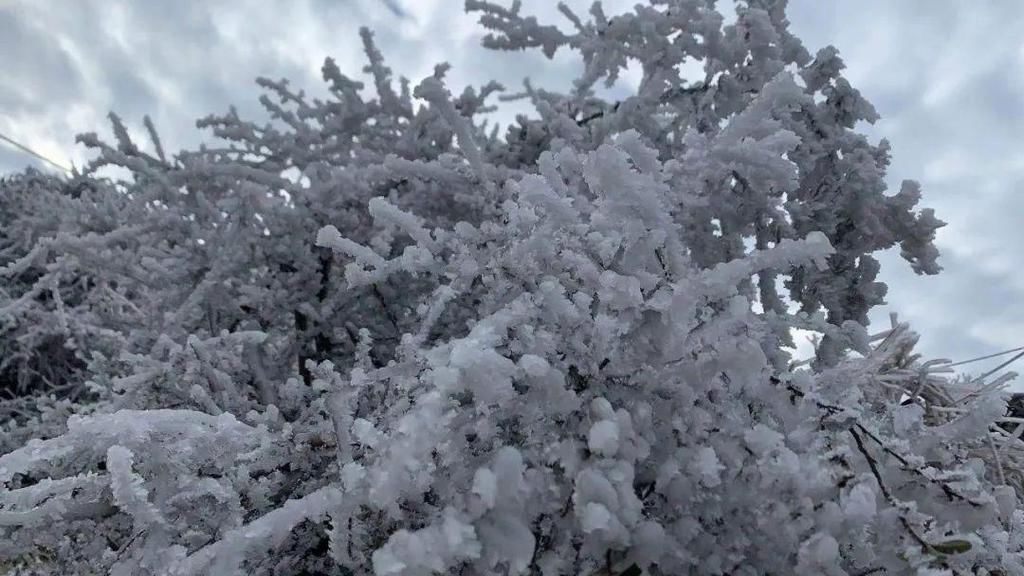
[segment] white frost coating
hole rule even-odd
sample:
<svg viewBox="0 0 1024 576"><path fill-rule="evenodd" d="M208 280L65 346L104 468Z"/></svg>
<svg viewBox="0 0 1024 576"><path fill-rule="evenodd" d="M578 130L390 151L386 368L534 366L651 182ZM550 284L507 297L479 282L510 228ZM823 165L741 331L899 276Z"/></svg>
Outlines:
<svg viewBox="0 0 1024 576"><path fill-rule="evenodd" d="M544 376L550 368L550 365L542 357L531 354L524 354L519 360L519 364L526 374L536 377Z"/></svg>
<svg viewBox="0 0 1024 576"><path fill-rule="evenodd" d="M365 419L361 418L356 418L352 424L352 434L356 440L362 444L372 448L376 447L384 437L382 433L375 428L372 423Z"/></svg>
<svg viewBox="0 0 1024 576"><path fill-rule="evenodd" d="M431 250L435 248L435 243L428 230L424 228L420 219L413 214L401 210L382 197L376 197L369 200L367 207L369 212L378 222L391 224L397 227L407 234L422 246ZM322 245L319 240L318 234L318 245Z"/></svg>
<svg viewBox="0 0 1024 576"><path fill-rule="evenodd" d="M318 246L330 248L348 255L356 259L360 264L372 266L379 269L384 267L386 263L385 259L370 249L341 236L340 232L332 225L327 225L319 230L316 241Z"/></svg>
<svg viewBox="0 0 1024 576"><path fill-rule="evenodd" d="M0 565L17 564L35 554L55 561L31 570L140 576L179 574L604 574L909 574L933 565L957 572L1024 576L1024 515L1017 509L1024 449L991 423L1007 410L994 379L983 388L950 381L913 354L914 335L902 323L872 339L863 325L884 294L874 253L896 247L916 272L937 273L936 220L914 182L885 193L888 149L852 129L878 115L842 75L843 64L831 47L812 56L789 31L784 2L740 1L733 19L705 0L647 1L622 14L561 10L566 27L534 19L517 3L470 0L493 48L582 56L581 72L566 94L525 84L522 95L533 111L496 133L483 128L501 87L493 83L449 94L442 65L425 81L394 76L368 30L362 30L367 78L348 77L332 59L322 66L326 96L312 99L283 81L259 80L271 125L245 120L235 111L201 120L225 145L151 157L115 119L115 143L84 135L97 161L132 176L118 183L83 174L67 181L29 172L0 180L0 381L27 397L0 401L0 415L13 414L0 435ZM794 328L820 336L809 365L789 356ZM598 87L631 70L643 76L609 101ZM711 76L683 77L695 61ZM955 410L932 409L948 393Z"/></svg>
<svg viewBox="0 0 1024 576"><path fill-rule="evenodd" d="M588 433L588 448L597 455L604 457L610 457L615 455L619 447L619 428L616 422L608 420L602 420L592 425Z"/></svg>
<svg viewBox="0 0 1024 576"><path fill-rule="evenodd" d="M230 531L217 541L198 550L169 569L169 574L176 576L188 576L200 574L230 574L235 572L250 549L278 545L296 525L305 520L319 518L343 502L343 493L334 486L326 486L300 498L287 501L279 508L238 528Z"/></svg>
<svg viewBox="0 0 1024 576"><path fill-rule="evenodd" d="M865 524L873 520L877 513L878 502L876 493L872 487L865 483L858 483L851 488L848 494L842 500L843 512L850 522Z"/></svg>
<svg viewBox="0 0 1024 576"><path fill-rule="evenodd" d="M708 445L699 449L691 465L692 470L704 485L710 488L716 487L721 484L720 474L725 468L721 463L713 448Z"/></svg>
<svg viewBox="0 0 1024 576"><path fill-rule="evenodd" d="M379 576L408 576L444 571L461 560L471 560L479 557L481 550L474 527L460 520L453 509L449 508L444 511L444 517L439 526L433 526L412 532L405 530L400 530L392 535L384 546L373 553L373 570Z"/></svg>
<svg viewBox="0 0 1024 576"><path fill-rule="evenodd" d="M611 525L612 516L606 507L601 504L592 502L587 504L583 512L581 520L581 527L585 533L590 533L602 530L609 530Z"/></svg>
<svg viewBox="0 0 1024 576"><path fill-rule="evenodd" d="M752 430L745 432L744 437L746 447L752 451L758 456L762 456L782 445L784 437L776 431L762 424L757 424Z"/></svg>
<svg viewBox="0 0 1024 576"><path fill-rule="evenodd" d="M832 536L825 534L816 534L801 546L798 556L799 563L797 567L797 574L839 574L836 564L839 559L839 548L838 543Z"/></svg>
<svg viewBox="0 0 1024 576"><path fill-rule="evenodd" d="M134 457L131 451L124 447L115 445L107 449L106 460L107 468L110 472L110 486L115 502L120 509L132 516L136 524L136 530L149 528L153 525L162 525L166 523L154 505L148 501L148 492L145 487L143 479L133 472L132 467Z"/></svg>
<svg viewBox="0 0 1024 576"><path fill-rule="evenodd" d="M474 476L472 489L472 493L480 497L485 507L489 509L494 507L497 496L497 479L494 473L490 469L482 468L477 470Z"/></svg>
<svg viewBox="0 0 1024 576"><path fill-rule="evenodd" d="M481 179L485 179L483 160L478 146L471 132L471 128L468 121L455 109L450 100L450 95L440 79L429 77L421 82L415 89L414 95L426 100L437 109L457 135L459 146L468 161Z"/></svg>
<svg viewBox="0 0 1024 576"><path fill-rule="evenodd" d="M346 265L345 276L350 287L356 287L383 282L398 271L418 272L429 268L435 264L431 251L427 248L416 246L407 246L399 256L390 260L384 258L369 247L360 244L342 236L335 226L329 225L320 229L317 234L317 245L322 246L352 257L355 261ZM429 234L424 230L412 230L413 234L429 239ZM432 240L426 246L433 246Z"/></svg>

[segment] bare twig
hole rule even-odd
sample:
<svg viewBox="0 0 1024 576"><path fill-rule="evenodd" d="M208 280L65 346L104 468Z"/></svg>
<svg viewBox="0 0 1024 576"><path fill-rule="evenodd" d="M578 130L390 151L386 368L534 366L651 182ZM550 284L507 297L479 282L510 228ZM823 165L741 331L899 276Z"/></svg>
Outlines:
<svg viewBox="0 0 1024 576"><path fill-rule="evenodd" d="M890 504L897 509L902 508L902 503L893 496L886 485L878 468L877 462L864 445L863 441L860 436L854 428L849 429L854 439L858 449L867 462L870 469L878 484L883 495ZM902 512L899 516L901 523L914 540L918 543L927 551L932 551L932 546L918 534Z"/></svg>

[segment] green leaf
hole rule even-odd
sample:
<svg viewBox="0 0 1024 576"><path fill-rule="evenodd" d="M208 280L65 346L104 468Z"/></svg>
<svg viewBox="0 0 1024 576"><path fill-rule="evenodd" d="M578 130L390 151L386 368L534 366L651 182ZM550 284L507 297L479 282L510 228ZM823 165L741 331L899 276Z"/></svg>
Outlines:
<svg viewBox="0 0 1024 576"><path fill-rule="evenodd" d="M972 546L969 541L961 539L954 539L931 545L935 550L943 554L958 554L966 552L970 550Z"/></svg>

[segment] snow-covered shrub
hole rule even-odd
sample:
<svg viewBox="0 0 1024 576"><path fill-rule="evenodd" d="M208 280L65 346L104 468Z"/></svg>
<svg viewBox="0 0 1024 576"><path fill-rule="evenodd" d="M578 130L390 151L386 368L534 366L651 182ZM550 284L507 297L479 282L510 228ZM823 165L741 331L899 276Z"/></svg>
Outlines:
<svg viewBox="0 0 1024 576"><path fill-rule="evenodd" d="M64 396L75 397L85 363L81 351L100 348L99 342L84 342L101 336L100 331L117 326L117 319L104 302L110 300L104 289L95 289L92 278L81 275L70 263L77 255L64 253L51 260L48 252L57 238L80 237L121 229L132 211L126 200L84 177L68 182L30 170L23 174L12 175L0 181L0 276L3 280L0 304L0 389L10 393L64 392Z"/></svg>
<svg viewBox="0 0 1024 576"><path fill-rule="evenodd" d="M812 57L787 30L783 1L742 2L732 25L706 0L656 0L611 18L595 3L588 21L562 7L576 32L567 33L490 2L466 1L491 31L484 44L500 49L576 50L586 66L567 95L525 87L539 117L520 117L502 138L480 121L498 84L450 95L443 64L415 86L403 78L397 90L369 31L362 34L375 97L327 60L323 69L332 99L311 101L282 81L260 80L273 122L261 126L230 113L200 120L222 143L167 157L148 121L156 155L144 153L114 115L115 144L82 135L99 156L71 185L32 174L3 181L0 201L18 204L1 239L0 352L19 351L29 367L43 364L55 343L75 363L61 369L59 383L35 370L24 383L36 394L7 405L18 411L0 463L0 558L48 573L167 574L797 574L952 573L1024 574L1017 477L999 459L1017 441L993 424L1006 409L992 385L953 383L910 353L915 337L900 323L874 337L865 332L866 312L885 295L872 252L897 245L917 272L937 273L933 213L913 210L921 193L912 181L890 197L882 183L889 151L852 130L875 111L840 75L842 64L831 47ZM629 62L644 72L636 93L613 104L595 95L598 81L612 82ZM787 351L794 327L822 334L812 368L798 370ZM705 79L690 83L676 70L688 57L705 63ZM49 205L19 205L31 187L44 189ZM93 172L109 164L131 175L115 183ZM957 398L938 407L927 399L943 389Z"/></svg>

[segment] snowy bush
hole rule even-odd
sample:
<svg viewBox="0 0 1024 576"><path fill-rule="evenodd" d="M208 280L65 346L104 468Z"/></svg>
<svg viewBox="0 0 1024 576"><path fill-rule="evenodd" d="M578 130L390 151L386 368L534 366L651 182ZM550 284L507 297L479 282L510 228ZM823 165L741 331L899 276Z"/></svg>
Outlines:
<svg viewBox="0 0 1024 576"><path fill-rule="evenodd" d="M31 172L0 183L5 226L0 232L0 378L18 397L3 404L8 432L0 459L0 560L41 573L145 575L230 574L1024 574L1024 517L1016 507L1024 460L1013 433L996 426L1007 408L996 381L947 380L941 363L921 363L911 351L916 338L903 323L869 336L866 312L885 297L873 252L898 245L915 272L936 274L935 218L912 181L885 195L888 144L872 144L853 128L877 114L840 74L843 64L831 47L812 57L787 30L783 1L748 0L730 25L708 0L656 0L611 18L595 3L587 20L562 6L572 33L489 2L466 0L491 32L484 45L498 49L574 50L585 69L566 95L525 85L537 117L522 117L501 136L482 122L498 84L450 94L443 64L415 86L403 77L397 89L368 30L362 33L374 95L327 60L322 70L332 98L312 101L283 81L259 80L272 122L261 126L231 113L200 120L222 143L167 157L149 121L154 154L144 152L112 114L116 143L82 135L98 158L70 183ZM598 97L597 83L613 82L629 63L644 72L636 92L616 103ZM789 355L794 327L822 335L810 368ZM677 69L687 58L702 61L706 77L690 83ZM114 182L95 171L118 166L130 175Z"/></svg>

